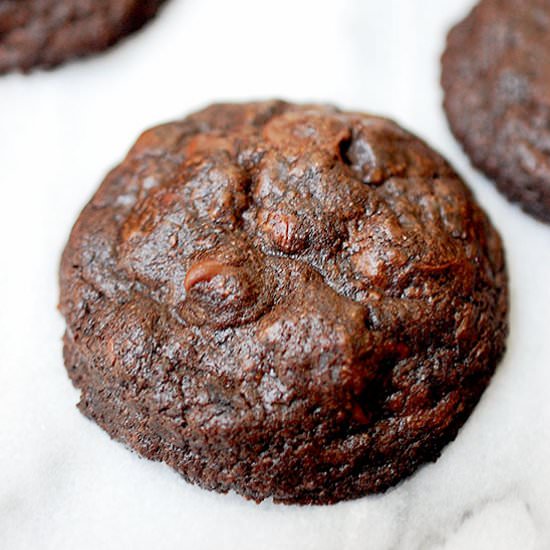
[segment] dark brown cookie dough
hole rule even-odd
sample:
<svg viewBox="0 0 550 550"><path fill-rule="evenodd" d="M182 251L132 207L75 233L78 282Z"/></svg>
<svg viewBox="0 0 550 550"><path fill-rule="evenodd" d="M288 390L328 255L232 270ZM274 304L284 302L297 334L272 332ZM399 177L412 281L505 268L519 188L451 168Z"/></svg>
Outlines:
<svg viewBox="0 0 550 550"><path fill-rule="evenodd" d="M445 93L444 105L453 132L475 165L495 181L498 187L511 201L520 203L524 210L541 220L550 222L550 2L546 0L482 0L464 20L450 31L442 61L442 83Z"/></svg>
<svg viewBox="0 0 550 550"><path fill-rule="evenodd" d="M507 277L500 238L459 177L440 155L389 120L328 107L267 102L238 105L215 105L182 120L145 131L124 160L107 177L75 225L61 263L61 310L67 321L64 362L74 383L82 392L79 408L110 434L148 458L165 461L190 481L221 492L232 490L257 501L270 497L280 502L330 503L384 490L440 454L476 405L504 350L507 327Z"/></svg>
<svg viewBox="0 0 550 550"><path fill-rule="evenodd" d="M153 17L164 0L0 0L0 74L16 70L27 72L36 67L50 68L72 58L84 56L104 50L128 34L138 29L149 19Z"/></svg>

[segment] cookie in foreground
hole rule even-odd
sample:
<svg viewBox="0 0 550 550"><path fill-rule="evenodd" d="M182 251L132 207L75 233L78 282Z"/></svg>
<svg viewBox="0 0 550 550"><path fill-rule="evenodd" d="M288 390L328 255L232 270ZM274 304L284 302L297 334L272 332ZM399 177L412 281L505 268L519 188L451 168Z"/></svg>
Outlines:
<svg viewBox="0 0 550 550"><path fill-rule="evenodd" d="M15 71L28 72L36 67L51 68L71 59L85 56L105 50L125 36L137 30L155 15L164 0L71 0L6 0L0 2L0 74Z"/></svg>
<svg viewBox="0 0 550 550"><path fill-rule="evenodd" d="M452 29L448 36L447 47L442 59L442 83L445 93L444 105L451 128L473 163L495 182L500 191L512 201L519 203L526 212L545 222L550 222L550 66L548 59L550 48L550 3L546 0L482 0L465 19Z"/></svg>
<svg viewBox="0 0 550 550"><path fill-rule="evenodd" d="M147 458L164 461L193 483L222 492L232 490L257 501L268 498L287 503L331 503L385 490L413 472L422 463L435 460L473 410L504 351L507 331L507 279L501 239L468 189L445 160L417 138L387 119L320 106L274 102L214 105L184 119L148 130L140 137L123 162L110 173L76 222L62 258L60 308L67 322L64 351L66 367L75 386L81 390L80 410L114 437Z"/></svg>

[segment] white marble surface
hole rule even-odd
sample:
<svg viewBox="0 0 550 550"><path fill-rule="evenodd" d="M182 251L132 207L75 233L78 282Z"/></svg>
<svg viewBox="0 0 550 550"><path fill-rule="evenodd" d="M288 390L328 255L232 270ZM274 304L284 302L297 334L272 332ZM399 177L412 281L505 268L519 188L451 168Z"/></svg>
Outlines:
<svg viewBox="0 0 550 550"><path fill-rule="evenodd" d="M440 106L438 58L447 26L466 12L473 0L276 0L172 0L155 23L108 54L47 73L0 78L0 549L269 549L274 548L392 550L415 549L550 549L550 228L537 223L506 202L481 175L473 171L449 133ZM329 507L287 507L265 503L259 506L233 495L221 496L188 485L165 466L139 459L81 416L74 406L78 397L64 373L61 354L62 321L56 310L58 257L73 221L107 169L120 159L141 129L160 121L177 117L213 100L270 97L322 100L392 116L437 146L464 175L504 236L508 255L512 295L510 348L484 398L453 444L447 446L439 462L425 467L389 493Z"/></svg>

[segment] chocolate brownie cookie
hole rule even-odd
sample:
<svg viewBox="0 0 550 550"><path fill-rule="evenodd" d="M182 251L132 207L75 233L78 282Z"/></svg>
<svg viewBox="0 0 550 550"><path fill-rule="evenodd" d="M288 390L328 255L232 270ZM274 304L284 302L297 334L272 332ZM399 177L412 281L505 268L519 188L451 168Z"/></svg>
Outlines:
<svg viewBox="0 0 550 550"><path fill-rule="evenodd" d="M80 409L114 437L149 458L166 462L191 481L222 492L232 490L257 501L270 497L280 502L330 503L384 490L440 454L476 405L504 350L507 327L507 281L501 240L470 192L446 161L420 140L388 120L325 106L266 102L237 105L215 105L181 120L145 131L121 164L109 174L78 220L62 257L60 308L67 321L64 349L66 368L81 393Z"/></svg>
<svg viewBox="0 0 550 550"><path fill-rule="evenodd" d="M51 68L71 58L83 56L104 50L126 35L138 29L149 19L153 17L164 0L0 0L0 73L18 70L27 72L36 67Z"/></svg>
<svg viewBox="0 0 550 550"><path fill-rule="evenodd" d="M482 0L464 20L450 31L442 61L442 82L445 93L444 105L452 130L475 165L495 181L499 189L512 201L520 203L524 210L541 220L550 222L550 2L546 0Z"/></svg>

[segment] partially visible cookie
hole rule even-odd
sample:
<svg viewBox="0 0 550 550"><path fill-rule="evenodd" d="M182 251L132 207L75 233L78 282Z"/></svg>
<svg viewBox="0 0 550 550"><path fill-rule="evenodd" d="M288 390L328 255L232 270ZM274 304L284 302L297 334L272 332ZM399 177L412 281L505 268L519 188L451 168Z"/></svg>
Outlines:
<svg viewBox="0 0 550 550"><path fill-rule="evenodd" d="M488 175L511 201L520 203L524 210L541 220L550 222L550 2L546 0L482 0L467 17L450 31L442 61L442 83L445 93L444 105L453 132L474 164Z"/></svg>
<svg viewBox="0 0 550 550"><path fill-rule="evenodd" d="M120 166L110 173L77 221L62 259L60 308L66 319L65 364L76 387L81 390L80 409L113 436L147 457L168 463L189 480L222 493L232 489L256 501L271 497L281 502L328 503L382 491L412 473L420 464L435 459L465 421L484 390L504 350L507 330L507 281L503 249L498 234L458 175L439 154L389 120L326 106L267 102L236 105L215 105L186 118L144 132Z"/></svg>
<svg viewBox="0 0 550 550"><path fill-rule="evenodd" d="M104 50L128 34L138 29L148 20L153 17L164 0L0 0L0 74L17 70L27 72L36 67L51 68L72 58L84 56Z"/></svg>

